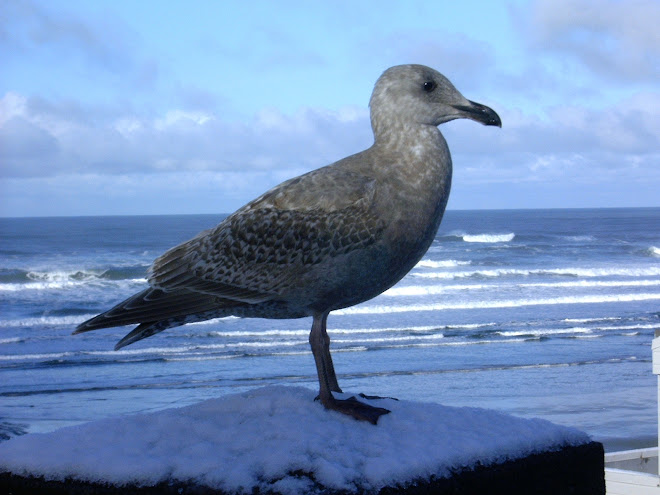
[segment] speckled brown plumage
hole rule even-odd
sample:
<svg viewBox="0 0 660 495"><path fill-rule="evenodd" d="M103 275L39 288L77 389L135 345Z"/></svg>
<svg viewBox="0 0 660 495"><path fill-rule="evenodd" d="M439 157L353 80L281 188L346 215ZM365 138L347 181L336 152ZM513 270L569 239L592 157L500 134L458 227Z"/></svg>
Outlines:
<svg viewBox="0 0 660 495"><path fill-rule="evenodd" d="M447 145L436 126L455 118L469 118L488 125L501 125L498 115L489 108L465 99L444 76L430 68L418 65L406 65L389 68L377 81L370 103L375 142L369 149L280 184L226 218L221 224L170 250L157 259L149 270L149 287L106 312L80 324L75 333L101 328L132 324L140 324L117 344L117 349L176 325L229 315L271 318L314 317L310 341L319 373L321 403L328 407L374 423L384 410L377 411L357 401L335 401L330 392L339 391L329 351L329 341L325 328L328 312L373 298L400 280L423 256L437 232L449 195L453 167Z"/></svg>

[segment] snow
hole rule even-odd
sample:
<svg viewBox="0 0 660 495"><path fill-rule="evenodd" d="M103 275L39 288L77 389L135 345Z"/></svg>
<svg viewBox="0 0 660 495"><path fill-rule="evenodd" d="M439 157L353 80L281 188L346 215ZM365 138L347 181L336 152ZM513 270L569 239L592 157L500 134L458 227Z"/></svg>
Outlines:
<svg viewBox="0 0 660 495"><path fill-rule="evenodd" d="M312 478L325 487L336 490L373 490L448 474L453 469L520 458L530 454L590 442L589 436L575 429L556 425L542 419L522 419L490 410L388 399L365 401L392 410L375 426L326 410L314 400L315 392L305 388L272 386L201 402L192 406L102 420L44 433L27 434L0 443L0 470L22 475L30 474L60 480L66 478L122 484L152 485L164 481L187 481L232 492L252 492L254 487L294 494L312 490ZM334 394L347 398L351 394Z"/></svg>

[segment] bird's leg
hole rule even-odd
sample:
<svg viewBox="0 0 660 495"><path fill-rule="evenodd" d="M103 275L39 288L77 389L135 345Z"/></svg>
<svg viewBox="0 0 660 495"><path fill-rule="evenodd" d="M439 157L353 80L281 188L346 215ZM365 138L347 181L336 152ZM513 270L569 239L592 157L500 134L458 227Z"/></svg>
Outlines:
<svg viewBox="0 0 660 495"><path fill-rule="evenodd" d="M354 397L345 400L335 399L331 392L342 392L338 385L329 349L329 337L326 331L327 312L320 315L314 315L312 328L309 339L316 365L320 388L319 397L322 404L328 409L334 410L361 420L376 424L380 416L389 413L389 410L368 405L359 401Z"/></svg>
<svg viewBox="0 0 660 495"><path fill-rule="evenodd" d="M327 315L322 316L321 331L321 337L320 337L322 344L323 360L325 364L325 369L327 373L328 385L331 391L334 392L342 393L341 387L339 387L330 351L330 339L327 333L326 327L327 323Z"/></svg>
<svg viewBox="0 0 660 495"><path fill-rule="evenodd" d="M312 328L310 333L309 340L315 360L320 387L319 399L323 402L328 397L332 397L331 391L341 392L337 380L329 350L329 337L326 330L327 312L319 316L314 315Z"/></svg>

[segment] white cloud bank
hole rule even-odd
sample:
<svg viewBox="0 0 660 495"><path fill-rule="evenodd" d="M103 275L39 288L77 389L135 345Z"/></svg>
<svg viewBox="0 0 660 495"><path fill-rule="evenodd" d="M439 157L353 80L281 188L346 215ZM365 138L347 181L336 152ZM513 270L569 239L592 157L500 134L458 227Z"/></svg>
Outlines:
<svg viewBox="0 0 660 495"><path fill-rule="evenodd" d="M0 99L0 169L5 197L0 214L40 214L30 196L58 198L55 213L50 205L42 214L60 214L192 212L229 212L282 180L324 165L369 146L372 140L367 108L348 107L339 111L304 108L290 116L273 109L260 112L248 122L230 122L217 113L174 109L159 115L145 116L119 110L98 111L78 104L68 106L9 92ZM660 136L660 93L640 93L600 110L576 106L554 106L543 119L493 105L501 114L504 124L501 130L462 120L441 126L453 153L458 191L473 191L471 195L482 196L482 187L506 194L507 188L522 184L552 187L559 193L577 186L601 192L627 184L632 189L660 179ZM458 208L489 207L488 202L472 203L459 197ZM524 206L525 191L523 187L519 202Z"/></svg>
<svg viewBox="0 0 660 495"><path fill-rule="evenodd" d="M592 71L603 76L620 80L634 80L657 81L660 77L660 32L657 27L660 17L660 3L654 0L538 0L533 4L529 21L529 34L537 45L543 48L574 59Z"/></svg>
<svg viewBox="0 0 660 495"><path fill-rule="evenodd" d="M323 165L368 143L370 133L366 111L350 109L335 112L305 109L292 116L286 116L274 110L264 110L247 123L225 121L208 112L173 109L161 115L147 117L117 112L107 117L90 108L62 109L47 101L28 98L17 93L7 93L0 101L0 138L4 177L31 177L64 175L74 173L123 174L130 173L156 173L176 171L240 171L244 173L268 169L295 169L301 166L312 168Z"/></svg>

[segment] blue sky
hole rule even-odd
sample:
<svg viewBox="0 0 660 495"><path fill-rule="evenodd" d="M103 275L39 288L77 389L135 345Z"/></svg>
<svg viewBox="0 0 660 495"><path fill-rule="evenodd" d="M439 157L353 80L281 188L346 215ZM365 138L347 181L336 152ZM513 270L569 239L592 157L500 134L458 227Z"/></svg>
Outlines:
<svg viewBox="0 0 660 495"><path fill-rule="evenodd" d="M229 212L282 181L372 145L367 105L375 79L389 66L404 63L424 63L447 75L467 98L492 106L504 120L502 130L461 120L441 125L454 159L454 180L449 209L635 206L660 206L660 4L655 0L517 0L506 2L462 1L285 2L47 1L0 0L0 216L198 213Z"/></svg>

